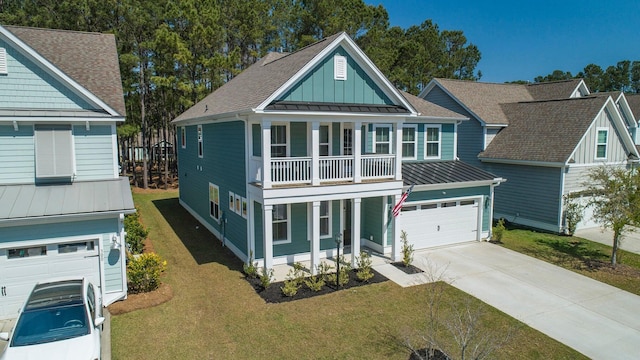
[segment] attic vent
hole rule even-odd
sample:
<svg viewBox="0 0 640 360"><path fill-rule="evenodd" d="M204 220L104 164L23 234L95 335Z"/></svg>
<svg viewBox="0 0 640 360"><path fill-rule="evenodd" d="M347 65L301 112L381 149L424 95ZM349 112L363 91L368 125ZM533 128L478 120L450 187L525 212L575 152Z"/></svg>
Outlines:
<svg viewBox="0 0 640 360"><path fill-rule="evenodd" d="M347 61L346 57L336 55L334 58L334 79L337 80L347 80Z"/></svg>
<svg viewBox="0 0 640 360"><path fill-rule="evenodd" d="M8 74L7 63L6 49L1 47L0 48L0 74Z"/></svg>

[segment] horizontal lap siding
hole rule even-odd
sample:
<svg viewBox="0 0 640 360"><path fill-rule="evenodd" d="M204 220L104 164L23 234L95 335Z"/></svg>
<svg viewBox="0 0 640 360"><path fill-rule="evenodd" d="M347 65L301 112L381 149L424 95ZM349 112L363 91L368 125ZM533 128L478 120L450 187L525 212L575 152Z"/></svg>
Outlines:
<svg viewBox="0 0 640 360"><path fill-rule="evenodd" d="M577 167L573 166L568 168L565 174L564 194L568 194L584 190L589 184L590 178L589 176L591 172L603 165L594 165L592 166L581 166ZM612 167L620 167L625 168L627 165L606 165Z"/></svg>
<svg viewBox="0 0 640 360"><path fill-rule="evenodd" d="M73 129L75 148L75 152L77 180L94 180L110 178L114 178L114 162L117 157L117 150L113 148L115 134L113 132L113 127L108 125L94 125L87 131L85 126L74 126Z"/></svg>
<svg viewBox="0 0 640 360"><path fill-rule="evenodd" d="M373 235L373 242L383 246L383 231L382 224L384 217L384 212L383 199L380 197L376 197L372 198L363 198L361 202L361 213L362 219L361 234L362 238L370 239Z"/></svg>
<svg viewBox="0 0 640 360"><path fill-rule="evenodd" d="M7 184L30 183L34 182L35 172L35 158L34 135L32 126L19 126L18 131L14 130L13 126L0 126L0 184Z"/></svg>
<svg viewBox="0 0 640 360"><path fill-rule="evenodd" d="M124 291L126 284L123 283L122 264L123 260L119 249L111 249L110 235L105 234L103 237L104 270L103 277L104 277L105 289L106 293L113 292Z"/></svg>
<svg viewBox="0 0 640 360"><path fill-rule="evenodd" d="M558 214L561 197L561 168L512 165L486 163L485 168L489 171L508 180L495 188L495 197L494 212L507 215L506 220L516 222L520 219L526 219L544 223L554 227L559 227L558 220Z"/></svg>
<svg viewBox="0 0 640 360"><path fill-rule="evenodd" d="M118 232L118 218L112 219L69 222L63 222L51 224L40 224L10 227L2 227L2 236L0 236L0 244L8 242L34 240L45 240L51 238L59 238L77 236L83 236L87 234L105 234L109 235Z"/></svg>

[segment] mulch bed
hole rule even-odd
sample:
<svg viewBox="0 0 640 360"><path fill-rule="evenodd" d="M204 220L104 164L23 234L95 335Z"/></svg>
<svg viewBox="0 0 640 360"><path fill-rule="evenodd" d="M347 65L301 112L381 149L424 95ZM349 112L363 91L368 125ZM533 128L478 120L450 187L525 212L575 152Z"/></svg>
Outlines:
<svg viewBox="0 0 640 360"><path fill-rule="evenodd" d="M406 274L413 275L411 274L416 274L424 272L423 270L413 265L405 266L403 262L393 262L391 264Z"/></svg>
<svg viewBox="0 0 640 360"><path fill-rule="evenodd" d="M162 283L158 289L147 293L129 294L125 300L116 302L108 306L109 312L113 315L117 315L126 313L137 310L144 309L156 306L166 302L172 299L173 295L172 289L168 284Z"/></svg>
<svg viewBox="0 0 640 360"><path fill-rule="evenodd" d="M320 291L313 291L311 290L303 284L295 295L290 297L284 295L281 289L284 285L284 281L271 283L267 289L263 289L259 278L252 278L244 277L249 282L256 292L259 295L268 303L275 303L288 302L296 300L304 299L327 294L337 291L387 281L389 279L372 269L373 277L366 282L359 281L356 275L357 271L355 270L350 271L349 276L350 278L348 283L342 286L337 290L335 284L325 284Z"/></svg>

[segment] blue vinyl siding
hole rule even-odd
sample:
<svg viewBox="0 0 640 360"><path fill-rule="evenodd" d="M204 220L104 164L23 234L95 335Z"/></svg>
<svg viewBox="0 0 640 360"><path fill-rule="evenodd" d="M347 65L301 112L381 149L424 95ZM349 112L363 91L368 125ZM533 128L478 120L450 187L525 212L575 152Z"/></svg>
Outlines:
<svg viewBox="0 0 640 360"><path fill-rule="evenodd" d="M513 222L519 222L519 220L531 220L544 223L554 227L558 227L559 209L561 198L561 168L526 166L518 165L494 164L486 163L485 167L488 171L509 180L495 188L495 197L494 212L507 215L506 220Z"/></svg>
<svg viewBox="0 0 640 360"><path fill-rule="evenodd" d="M126 284L123 283L122 264L123 260L119 249L111 249L110 235L104 233L103 238L104 270L103 274L105 285L105 292L111 292L124 291Z"/></svg>
<svg viewBox="0 0 640 360"><path fill-rule="evenodd" d="M291 146L290 153L292 157L296 157L307 156L307 123L301 122L292 122L290 125L290 134Z"/></svg>
<svg viewBox="0 0 640 360"><path fill-rule="evenodd" d="M1 39L0 46L7 50L7 62L8 74L1 76L2 85L0 89L0 108L45 109L94 109L89 104L35 64Z"/></svg>
<svg viewBox="0 0 640 360"><path fill-rule="evenodd" d="M335 156L341 155L341 150L342 152L341 145L341 138L342 136L340 127L340 123L333 123L330 129L331 129L332 155Z"/></svg>
<svg viewBox="0 0 640 360"><path fill-rule="evenodd" d="M310 252L310 243L308 239L307 220L307 203L298 203L296 204L291 204L289 208L290 209L289 218L291 233L289 236L291 241L290 243L280 244L273 246L273 252L274 256L280 256L301 253L306 253ZM267 225L271 225L270 221Z"/></svg>
<svg viewBox="0 0 640 360"><path fill-rule="evenodd" d="M107 125L92 125L88 132L85 126L74 126L73 131L74 137L77 180L96 180L114 177L115 159L117 156L117 149L113 148L115 134L113 132L114 127Z"/></svg>
<svg viewBox="0 0 640 360"><path fill-rule="evenodd" d="M384 212L383 199L380 197L375 197L373 198L363 198L361 204L361 225L362 223L361 231L361 235L363 238L370 239L373 235L373 242L378 244L383 245L383 226Z"/></svg>
<svg viewBox="0 0 640 360"><path fill-rule="evenodd" d="M35 174L35 158L34 135L33 126L20 125L17 132L12 126L8 126L0 125L0 184L33 183Z"/></svg>
<svg viewBox="0 0 640 360"><path fill-rule="evenodd" d="M209 182L219 186L220 200L220 210L227 220L225 232L226 239L248 256L247 245L246 219L229 209L229 191L246 198L245 147L245 124L241 121L219 123L203 124L203 157L199 158L197 152L197 125L186 126L187 148L178 147L180 192L180 198L220 233L224 233L222 226L209 215L209 201L208 196Z"/></svg>
<svg viewBox="0 0 640 360"><path fill-rule="evenodd" d="M263 258L264 251L263 230L263 225L264 223L262 213L262 204L254 201L254 215L255 213L254 222L254 232L255 236L254 247L255 250L254 259L258 259Z"/></svg>
<svg viewBox="0 0 640 360"><path fill-rule="evenodd" d="M317 102L351 103L360 104L393 104L391 100L385 94L355 61L349 55L342 47L339 47L322 61L294 87L282 96L279 100L290 101ZM347 80L334 80L334 55L346 56L347 60Z"/></svg>
<svg viewBox="0 0 640 360"><path fill-rule="evenodd" d="M485 205L483 209L482 231L488 231L491 225L490 212L490 205L489 201L490 191L490 186L480 186L478 187L474 187L454 189L426 191L413 191L407 199L407 202L417 201L438 200L451 198L470 197L484 196Z"/></svg>

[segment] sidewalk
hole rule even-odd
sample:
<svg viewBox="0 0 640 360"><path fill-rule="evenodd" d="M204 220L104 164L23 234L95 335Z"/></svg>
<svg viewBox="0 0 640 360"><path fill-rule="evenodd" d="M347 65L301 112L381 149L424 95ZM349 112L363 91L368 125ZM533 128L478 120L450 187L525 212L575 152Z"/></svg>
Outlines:
<svg viewBox="0 0 640 360"><path fill-rule="evenodd" d="M613 239L613 232L610 230L596 227L596 228L577 230L574 236L583 238L592 241L601 243L612 247ZM634 230L625 234L620 242L620 248L627 251L640 254L640 229L634 228Z"/></svg>

